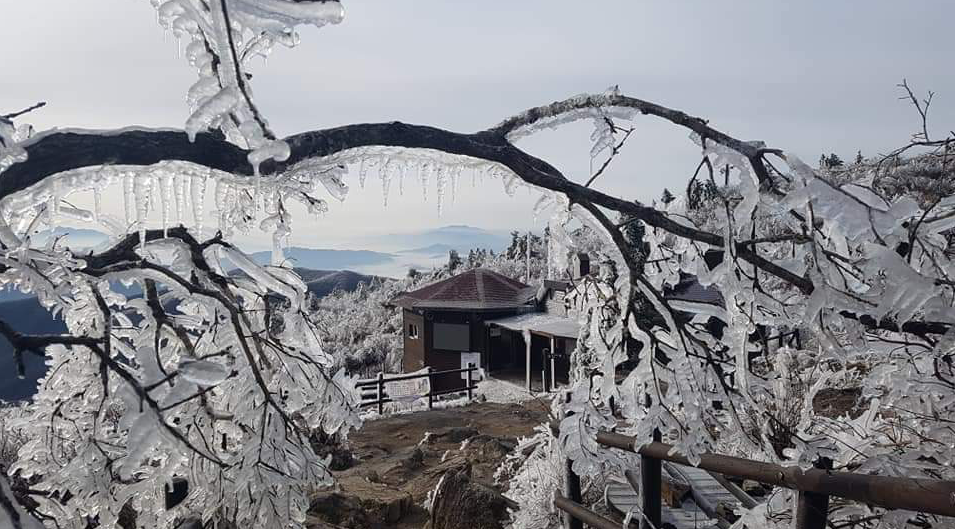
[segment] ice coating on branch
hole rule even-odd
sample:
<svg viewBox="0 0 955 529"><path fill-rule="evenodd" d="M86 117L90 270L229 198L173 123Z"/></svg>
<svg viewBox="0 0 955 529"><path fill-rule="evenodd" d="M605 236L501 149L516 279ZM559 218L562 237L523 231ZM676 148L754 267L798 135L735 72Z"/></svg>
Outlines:
<svg viewBox="0 0 955 529"><path fill-rule="evenodd" d="M594 120L595 129L602 129L606 124L607 119L615 119L632 121L639 113L635 108L617 106L620 90L614 85L601 94L581 94L562 102L530 110L525 114L516 116L512 119L525 123L510 131L507 135L508 140L514 142L543 130L554 130L566 124L582 120ZM604 131L599 132L595 131L595 136L591 136L595 143L591 152L593 157L607 146Z"/></svg>
<svg viewBox="0 0 955 529"><path fill-rule="evenodd" d="M200 386L212 386L220 384L229 377L231 370L225 366L211 361L199 360L181 360L177 369L179 376L188 381Z"/></svg>
<svg viewBox="0 0 955 529"><path fill-rule="evenodd" d="M227 86L203 102L188 119L185 125L185 129L190 141L194 141L197 134L207 130L214 125L238 105L240 96L238 88L234 86Z"/></svg>
<svg viewBox="0 0 955 529"><path fill-rule="evenodd" d="M14 126L13 122L5 118L0 117L0 174L13 164L27 160L27 151L18 144L32 137L32 126L28 125L23 125L19 127Z"/></svg>

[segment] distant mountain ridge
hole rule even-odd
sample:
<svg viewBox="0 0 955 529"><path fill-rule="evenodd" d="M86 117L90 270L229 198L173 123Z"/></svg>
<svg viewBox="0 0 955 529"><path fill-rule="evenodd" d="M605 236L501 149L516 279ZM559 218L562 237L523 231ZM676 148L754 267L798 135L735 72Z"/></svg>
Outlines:
<svg viewBox="0 0 955 529"><path fill-rule="evenodd" d="M455 246L442 243L436 243L424 247L399 251L398 253L405 254L420 254L430 256L434 256L445 255L452 250L457 250L460 252L461 250Z"/></svg>
<svg viewBox="0 0 955 529"><path fill-rule="evenodd" d="M450 225L437 228L407 233L393 233L371 238L364 246L387 248L425 248L436 245L445 245L448 250L454 249L460 252L466 252L473 248L483 248L498 251L505 249L510 244L510 233L504 230L496 231L465 225Z"/></svg>
<svg viewBox="0 0 955 529"><path fill-rule="evenodd" d="M314 270L344 270L366 266L380 265L394 261L395 256L391 254L368 250L353 250L315 249L299 247L290 247L285 250L285 258L293 267ZM270 264L272 259L272 251L263 251L250 254L253 261L260 264Z"/></svg>

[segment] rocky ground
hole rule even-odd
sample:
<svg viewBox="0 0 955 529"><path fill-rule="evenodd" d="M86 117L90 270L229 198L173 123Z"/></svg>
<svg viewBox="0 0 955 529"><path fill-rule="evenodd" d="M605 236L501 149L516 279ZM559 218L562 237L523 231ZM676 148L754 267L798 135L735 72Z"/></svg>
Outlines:
<svg viewBox="0 0 955 529"><path fill-rule="evenodd" d="M503 489L494 484L493 474L507 454L513 450L519 437L531 434L535 426L548 420L547 408L542 402L533 400L522 403L480 403L458 408L440 409L382 418L368 422L349 437L349 448L358 460L352 467L334 473L337 483L333 489L319 492L313 496L308 526L317 529L341 528L358 529L404 529L466 527L476 529L498 529L501 517L506 516L507 500L501 496ZM442 491L433 518L422 506L443 476ZM455 519L449 518L448 513L454 513Z"/></svg>

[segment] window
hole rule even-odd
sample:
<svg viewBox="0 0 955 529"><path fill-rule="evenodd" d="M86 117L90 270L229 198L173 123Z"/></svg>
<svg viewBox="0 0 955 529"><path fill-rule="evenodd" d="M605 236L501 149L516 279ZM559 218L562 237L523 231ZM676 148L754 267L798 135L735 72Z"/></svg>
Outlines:
<svg viewBox="0 0 955 529"><path fill-rule="evenodd" d="M457 351L470 351L470 329L469 325L459 324L435 323L432 330L433 338L433 345L434 349L439 349Z"/></svg>
<svg viewBox="0 0 955 529"><path fill-rule="evenodd" d="M418 339L419 335L418 332L418 328L416 324L409 324L407 334L408 338L413 339Z"/></svg>

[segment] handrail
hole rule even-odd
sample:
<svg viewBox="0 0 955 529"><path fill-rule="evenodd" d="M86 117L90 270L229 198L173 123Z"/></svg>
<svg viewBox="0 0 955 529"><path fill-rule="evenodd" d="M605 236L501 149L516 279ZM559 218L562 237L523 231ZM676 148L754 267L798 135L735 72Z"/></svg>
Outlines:
<svg viewBox="0 0 955 529"><path fill-rule="evenodd" d="M557 493L554 500L554 506L561 510L566 512L575 518L596 529L621 529L621 524L604 517L588 509L582 505L567 498Z"/></svg>
<svg viewBox="0 0 955 529"><path fill-rule="evenodd" d="M718 454L702 454L698 468L718 473L801 491L850 499L890 509L899 509L946 516L955 516L955 481L889 477L820 469L816 468L804 470L794 466L783 466ZM653 442L642 445L638 451L634 449L637 438L610 432L602 431L597 433L597 442L602 445L638 453L643 456L685 465L693 466L685 456L670 453L674 446L660 442Z"/></svg>
<svg viewBox="0 0 955 529"><path fill-rule="evenodd" d="M478 385L475 384L470 386L434 392L430 392L426 394L419 395L418 398L436 397L448 394L459 393L470 390L474 390L478 389ZM360 407L369 406L378 404L379 400L364 401L360 403ZM381 403L394 402L395 400L388 397L381 398Z"/></svg>
<svg viewBox="0 0 955 529"><path fill-rule="evenodd" d="M479 369L478 367L474 366L472 367L438 371L433 371L429 373L414 374L404 375L400 375L393 377L384 378L384 382L407 380L432 376L439 375L462 373L469 371L475 371ZM356 387L362 387L373 386L378 383L378 379L366 379L357 381Z"/></svg>
<svg viewBox="0 0 955 529"><path fill-rule="evenodd" d="M466 368L439 371L435 371L429 366L425 373L419 374L400 375L386 379L383 372L379 372L377 378L371 381L360 381L356 384L356 388L375 387L375 400L361 401L358 407L377 405L379 415L384 414L384 404L388 402L395 402L392 398L385 396L385 386L386 382L409 380L428 377L429 381L429 392L418 397L426 397L428 401L428 410L433 409L435 396L466 391L468 400L474 400L474 391L478 386L474 384L473 373L479 369L475 364L469 362ZM450 390L434 391L430 389L435 375L459 374L457 373L466 373L466 385L461 388L454 388Z"/></svg>

